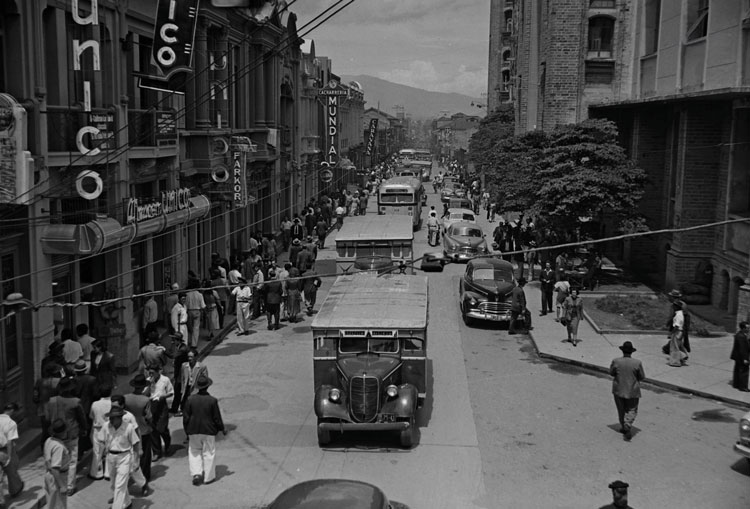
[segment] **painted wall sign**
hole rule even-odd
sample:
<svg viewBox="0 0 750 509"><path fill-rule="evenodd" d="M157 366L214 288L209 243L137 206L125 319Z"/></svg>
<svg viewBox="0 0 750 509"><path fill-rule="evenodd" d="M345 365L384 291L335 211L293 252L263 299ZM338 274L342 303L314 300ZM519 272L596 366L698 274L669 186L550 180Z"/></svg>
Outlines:
<svg viewBox="0 0 750 509"><path fill-rule="evenodd" d="M187 188L172 190L161 193L161 200L141 204L139 199L135 198L131 198L127 200L126 215L126 224L131 224L158 217L159 216L176 212L191 207L191 190Z"/></svg>
<svg viewBox="0 0 750 509"><path fill-rule="evenodd" d="M243 207L248 204L246 173L246 160L247 152L243 151L232 151L232 190L233 200L235 207Z"/></svg>
<svg viewBox="0 0 750 509"><path fill-rule="evenodd" d="M183 94L185 93L185 84L187 75L193 71L191 67L198 13L200 0L158 0L156 11L152 51L151 56L152 64L157 70L155 74L147 75L139 75L139 87L148 88Z"/></svg>

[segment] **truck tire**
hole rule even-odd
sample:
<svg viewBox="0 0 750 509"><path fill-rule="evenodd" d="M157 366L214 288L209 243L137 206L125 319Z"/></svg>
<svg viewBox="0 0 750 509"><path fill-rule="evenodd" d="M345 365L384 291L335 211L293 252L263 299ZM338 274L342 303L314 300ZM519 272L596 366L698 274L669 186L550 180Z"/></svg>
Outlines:
<svg viewBox="0 0 750 509"><path fill-rule="evenodd" d="M415 422L415 418L412 416L409 420L409 425L408 429L402 430L400 433L400 445L405 448L409 448L413 447L416 443L416 439L417 429Z"/></svg>
<svg viewBox="0 0 750 509"><path fill-rule="evenodd" d="M323 446L328 445L331 441L331 434L329 430L322 429L318 425L317 430L318 445ZM318 424L320 424L322 420L318 420Z"/></svg>

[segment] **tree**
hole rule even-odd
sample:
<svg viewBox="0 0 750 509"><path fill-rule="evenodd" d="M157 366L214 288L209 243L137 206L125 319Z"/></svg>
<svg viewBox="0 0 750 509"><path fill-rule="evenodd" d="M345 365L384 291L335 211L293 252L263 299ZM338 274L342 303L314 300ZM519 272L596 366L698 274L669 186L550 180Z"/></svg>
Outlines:
<svg viewBox="0 0 750 509"><path fill-rule="evenodd" d="M488 163L485 159L492 151L495 146L503 140L513 136L514 132L514 110L511 104L503 104L480 121L479 128L471 137L469 141L469 152L471 161L479 168L486 167Z"/></svg>
<svg viewBox="0 0 750 509"><path fill-rule="evenodd" d="M634 165L618 142L616 125L609 120L590 119L580 123L560 126L550 132L533 131L503 141L495 146L487 157L492 167L487 180L504 201L504 210L518 210L542 219L555 229L570 230L591 219L602 222L606 219L614 221L623 232L645 229L645 223L637 212L646 179L646 173Z"/></svg>

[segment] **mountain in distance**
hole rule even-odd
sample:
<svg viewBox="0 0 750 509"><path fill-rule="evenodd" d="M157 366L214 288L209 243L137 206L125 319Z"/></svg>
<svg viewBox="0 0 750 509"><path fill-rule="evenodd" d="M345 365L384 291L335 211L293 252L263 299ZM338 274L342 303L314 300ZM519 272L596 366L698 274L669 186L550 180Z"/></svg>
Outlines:
<svg viewBox="0 0 750 509"><path fill-rule="evenodd" d="M447 111L448 116L461 112L468 115L485 116L485 107L472 106L472 102L482 104L486 102L463 94L427 91L422 89L395 83L368 75L341 75L342 82L347 84L351 81L356 81L362 86L366 103L365 108L378 108L382 111L396 117L400 109L393 109L396 105L403 106L405 114L415 119L434 119L439 117Z"/></svg>

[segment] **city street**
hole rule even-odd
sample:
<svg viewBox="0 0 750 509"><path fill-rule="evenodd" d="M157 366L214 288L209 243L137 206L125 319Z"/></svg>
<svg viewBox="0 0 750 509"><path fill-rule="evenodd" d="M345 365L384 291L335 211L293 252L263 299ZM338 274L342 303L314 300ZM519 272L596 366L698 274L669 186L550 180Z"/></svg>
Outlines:
<svg viewBox="0 0 750 509"><path fill-rule="evenodd" d="M134 499L134 507L195 507L218 508L261 507L295 482L316 478L344 477L369 481L379 486L392 498L413 508L598 507L612 500L607 484L616 478L630 482L630 503L635 507L689 507L746 508L750 500L747 465L732 452L740 412L714 402L664 391L644 390L634 441L626 444L619 433L609 378L538 359L528 336L509 337L506 331L490 326L466 327L461 321L456 301L458 282L465 265L448 265L443 273L430 273L429 356L431 360L431 390L420 416L420 442L412 451L399 448L394 435L340 437L324 451L317 446L313 402L310 319L270 333L260 319L252 336L238 337L233 333L205 359L214 384L209 391L219 398L230 434L217 440L217 481L212 485L195 487L190 483L180 418L172 418L173 442L179 448L175 454L154 464L153 495ZM100 508L111 495L105 481L85 486L70 500L71 507ZM427 250L425 229L415 234L418 255ZM320 274L330 273L333 263L321 261ZM333 280L325 279L321 299ZM430 194L428 204L437 204L437 196ZM479 220L488 233L491 225Z"/></svg>

